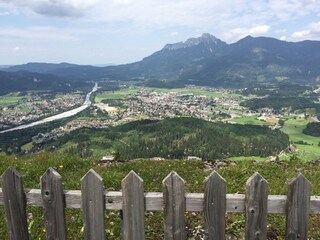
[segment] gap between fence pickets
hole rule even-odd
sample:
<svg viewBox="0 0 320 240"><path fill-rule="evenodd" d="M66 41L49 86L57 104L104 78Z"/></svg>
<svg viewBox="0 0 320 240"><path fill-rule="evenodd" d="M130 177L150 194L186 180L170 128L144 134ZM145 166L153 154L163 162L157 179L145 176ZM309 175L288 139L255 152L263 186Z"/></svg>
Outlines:
<svg viewBox="0 0 320 240"><path fill-rule="evenodd" d="M245 194L226 194L226 211L228 212L239 213L244 212L245 204ZM145 195L146 211L163 211L163 192L148 192L143 195ZM286 201L287 197L284 195L268 195L268 213L277 213L284 214L286 209ZM203 207L204 193L185 193L186 201L186 211L203 211ZM106 204L105 208L108 210L118 210L122 209L122 192L118 191L109 191L105 193ZM66 208L81 208L81 190L66 190L64 191L66 202ZM42 207L43 206L41 194L41 189L25 189L27 202L28 206ZM320 214L320 196L311 196L310 201L310 214ZM3 198L3 193L0 187L0 205L4 205Z"/></svg>

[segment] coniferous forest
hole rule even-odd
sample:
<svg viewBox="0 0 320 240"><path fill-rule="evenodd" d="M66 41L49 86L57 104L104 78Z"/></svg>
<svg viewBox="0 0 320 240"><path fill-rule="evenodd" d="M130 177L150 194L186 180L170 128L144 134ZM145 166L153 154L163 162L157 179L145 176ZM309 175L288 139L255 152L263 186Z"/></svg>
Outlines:
<svg viewBox="0 0 320 240"><path fill-rule="evenodd" d="M51 143L47 143L40 147L49 149L54 145L55 150L70 141L78 144L77 146L68 149L69 153L76 152L84 152L84 150L99 148L111 152L121 160L125 160L139 158L144 158L159 157L171 159L183 158L189 156L196 156L205 159L212 159L225 158L235 156L268 156L277 154L282 150L288 147L289 143L288 136L279 130L272 130L266 127L251 125L243 125L216 123L208 122L200 119L192 118L176 118L159 121L145 120L132 122L105 130L91 129L84 129L74 132L59 139Z"/></svg>

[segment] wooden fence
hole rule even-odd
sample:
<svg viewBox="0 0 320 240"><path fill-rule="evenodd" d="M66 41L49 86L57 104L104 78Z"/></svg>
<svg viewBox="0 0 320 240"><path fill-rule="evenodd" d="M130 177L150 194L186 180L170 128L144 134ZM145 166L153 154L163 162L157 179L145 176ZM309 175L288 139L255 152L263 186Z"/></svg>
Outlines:
<svg viewBox="0 0 320 240"><path fill-rule="evenodd" d="M117 192L113 191L105 192L102 179L95 171L91 170L81 179L81 190L63 190L61 175L50 167L40 179L42 189L24 189L22 176L14 169L10 167L2 174L2 189L0 189L0 204L4 205L5 209L9 238L19 240L28 239L28 230L26 212L26 205L44 208L44 215L47 239L66 239L65 208L83 208L84 234L85 239L105 239L105 231L104 210L122 210L123 214L122 238L136 240L145 239L144 211L164 211L164 232L165 239L186 239L184 215L186 211L204 211L204 219L205 239L225 239L225 216L226 212L245 213L245 239L267 239L267 213L274 213L286 214L286 239L307 239L308 219L310 214L320 214L320 196L310 196L311 187L310 183L302 174L298 174L288 185L288 195L268 195L268 182L257 172L246 181L246 194L226 194L226 182L215 170L204 180L204 193L184 193L185 181L175 172L171 172L163 181L163 192L144 192L143 180L132 170L121 182L122 190Z"/></svg>

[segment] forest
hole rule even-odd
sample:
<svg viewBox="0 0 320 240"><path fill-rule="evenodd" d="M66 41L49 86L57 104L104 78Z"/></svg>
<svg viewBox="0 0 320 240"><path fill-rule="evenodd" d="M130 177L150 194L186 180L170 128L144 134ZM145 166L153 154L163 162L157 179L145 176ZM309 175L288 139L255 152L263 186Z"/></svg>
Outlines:
<svg viewBox="0 0 320 240"><path fill-rule="evenodd" d="M195 156L205 159L221 159L234 156L268 156L277 154L282 150L288 147L289 143L288 136L283 132L265 127L250 125L243 125L216 123L208 122L200 119L190 118L174 118L160 121L146 120L137 121L114 127L106 130L96 129L81 129L63 137L53 142L46 144L41 148L52 149L52 145L56 149L71 141L77 145L68 148L66 152L72 154L77 153L81 156L89 156L91 152L90 149L103 149L112 153L119 160L125 160L139 158L143 158L160 157L168 159L175 159L184 158L188 156Z"/></svg>
<svg viewBox="0 0 320 240"><path fill-rule="evenodd" d="M320 137L320 122L310 122L312 123L308 123L306 127L303 131L304 134L310 135L316 137Z"/></svg>
<svg viewBox="0 0 320 240"><path fill-rule="evenodd" d="M271 96L273 97L259 98L254 98L240 103L241 106L247 107L253 110L256 110L260 108L272 108L276 110L280 110L283 108L291 108L292 111L309 108L315 108L320 111L320 105L315 103L309 99L302 97L277 97Z"/></svg>

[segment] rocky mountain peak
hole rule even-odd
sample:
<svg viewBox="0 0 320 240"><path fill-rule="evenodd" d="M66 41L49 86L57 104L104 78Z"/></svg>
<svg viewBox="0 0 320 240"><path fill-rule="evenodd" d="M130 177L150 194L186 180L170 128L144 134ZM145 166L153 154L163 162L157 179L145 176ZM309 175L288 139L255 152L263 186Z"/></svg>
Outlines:
<svg viewBox="0 0 320 240"><path fill-rule="evenodd" d="M214 45L226 44L219 39L208 33L203 33L200 37L196 38L192 38L188 39L184 42L180 42L172 44L168 44L162 49L165 50L175 50L183 48L188 48L196 46L202 43L212 46L211 45L215 46Z"/></svg>

